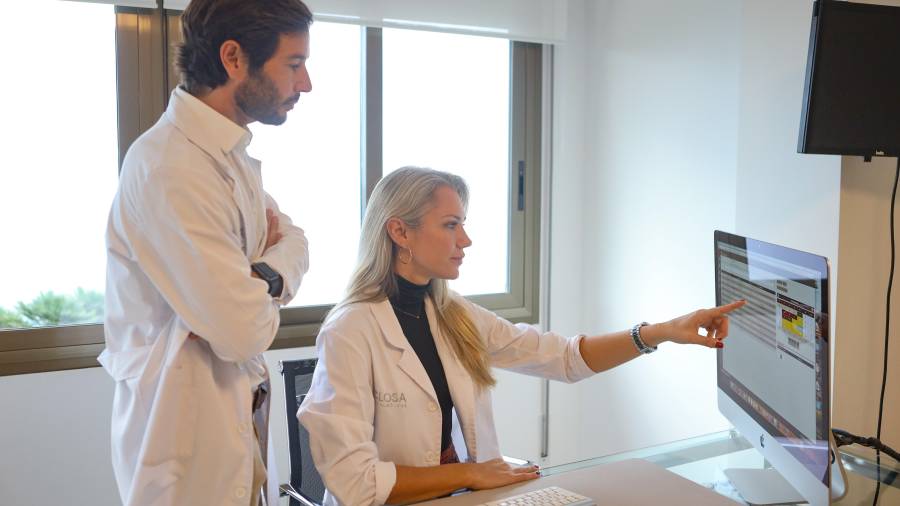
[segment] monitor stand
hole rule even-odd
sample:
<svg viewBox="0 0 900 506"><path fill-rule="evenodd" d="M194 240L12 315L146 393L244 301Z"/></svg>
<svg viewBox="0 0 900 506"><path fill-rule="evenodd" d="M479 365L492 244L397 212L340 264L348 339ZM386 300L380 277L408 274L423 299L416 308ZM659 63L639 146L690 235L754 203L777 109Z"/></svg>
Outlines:
<svg viewBox="0 0 900 506"><path fill-rule="evenodd" d="M807 502L774 468L758 469L748 469L732 468L723 471L730 482L748 504L755 506L787 505L798 504ZM832 435L830 445L833 458L830 468L831 476L831 500L835 501L843 497L846 493L846 476L839 451Z"/></svg>
<svg viewBox="0 0 900 506"><path fill-rule="evenodd" d="M786 504L798 504L807 502L774 468L758 469L748 469L734 468L724 470L725 476L748 504L756 506L764 506Z"/></svg>

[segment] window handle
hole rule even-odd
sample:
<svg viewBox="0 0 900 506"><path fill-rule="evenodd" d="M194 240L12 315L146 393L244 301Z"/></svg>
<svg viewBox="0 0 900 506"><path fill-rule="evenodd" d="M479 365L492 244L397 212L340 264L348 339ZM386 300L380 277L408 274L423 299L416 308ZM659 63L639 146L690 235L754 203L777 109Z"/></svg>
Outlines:
<svg viewBox="0 0 900 506"><path fill-rule="evenodd" d="M525 207L525 161L521 159L518 163L518 190L517 207L519 211L523 211Z"/></svg>

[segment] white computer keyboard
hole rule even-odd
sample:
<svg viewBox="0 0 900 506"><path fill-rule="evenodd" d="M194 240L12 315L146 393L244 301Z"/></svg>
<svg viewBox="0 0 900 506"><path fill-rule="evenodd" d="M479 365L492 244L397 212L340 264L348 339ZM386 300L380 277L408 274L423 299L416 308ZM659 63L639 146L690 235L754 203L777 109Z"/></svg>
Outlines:
<svg viewBox="0 0 900 506"><path fill-rule="evenodd" d="M595 506L595 502L589 498L556 486L552 486L505 498L485 503L479 506L519 506L523 505L534 506Z"/></svg>

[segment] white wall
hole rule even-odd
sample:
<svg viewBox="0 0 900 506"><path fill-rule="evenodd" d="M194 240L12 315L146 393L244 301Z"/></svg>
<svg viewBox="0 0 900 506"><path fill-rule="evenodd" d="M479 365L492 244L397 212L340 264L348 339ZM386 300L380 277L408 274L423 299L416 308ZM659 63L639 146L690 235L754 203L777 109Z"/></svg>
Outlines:
<svg viewBox="0 0 900 506"><path fill-rule="evenodd" d="M740 3L715 0L610 0L587 2L584 18L590 27L584 57L586 91L586 171L571 176L580 186L568 197L580 200L583 224L581 276L583 331L601 333L625 329L642 320L661 321L714 303L713 229L734 229L734 217ZM634 361L580 384L579 397L578 457L584 458L637 448L727 428L715 405L715 353L709 349L663 345L658 353ZM571 175L554 167L557 182L566 181Z"/></svg>
<svg viewBox="0 0 900 506"><path fill-rule="evenodd" d="M120 504L110 462L110 435L109 424L114 383L100 367L82 370L4 377L0 378L0 398L4 407L0 410L0 505L34 506L52 504L88 504L103 506Z"/></svg>
<svg viewBox="0 0 900 506"><path fill-rule="evenodd" d="M827 256L831 261L832 270L837 271L837 257L840 180L840 158L836 156L797 154L797 145L812 3L808 1L759 0L743 2L739 129L737 176L736 229L739 234Z"/></svg>
<svg viewBox="0 0 900 506"><path fill-rule="evenodd" d="M549 316L547 327L565 335L575 335L584 329L584 279L581 275L585 252L582 246L584 223L582 191L586 170L586 104L588 89L586 61L588 28L584 13L591 0L571 0L568 5L567 38L565 42L555 47L553 55L552 138L550 223L549 266L550 281L546 303ZM549 457L543 460L544 465L574 461L578 456L579 440L575 436L581 416L581 404L578 394L579 386L550 382L549 387Z"/></svg>

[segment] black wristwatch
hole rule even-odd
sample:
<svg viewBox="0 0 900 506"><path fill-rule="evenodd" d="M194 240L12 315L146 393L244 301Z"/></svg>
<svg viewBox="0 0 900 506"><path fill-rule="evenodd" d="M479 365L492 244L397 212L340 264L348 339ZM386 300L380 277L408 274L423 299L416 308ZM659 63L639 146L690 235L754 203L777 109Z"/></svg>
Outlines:
<svg viewBox="0 0 900 506"><path fill-rule="evenodd" d="M268 284L268 294L274 298L280 297L283 290L283 279L281 275L267 264L263 262L259 262L257 263L251 264L251 269L263 280Z"/></svg>

